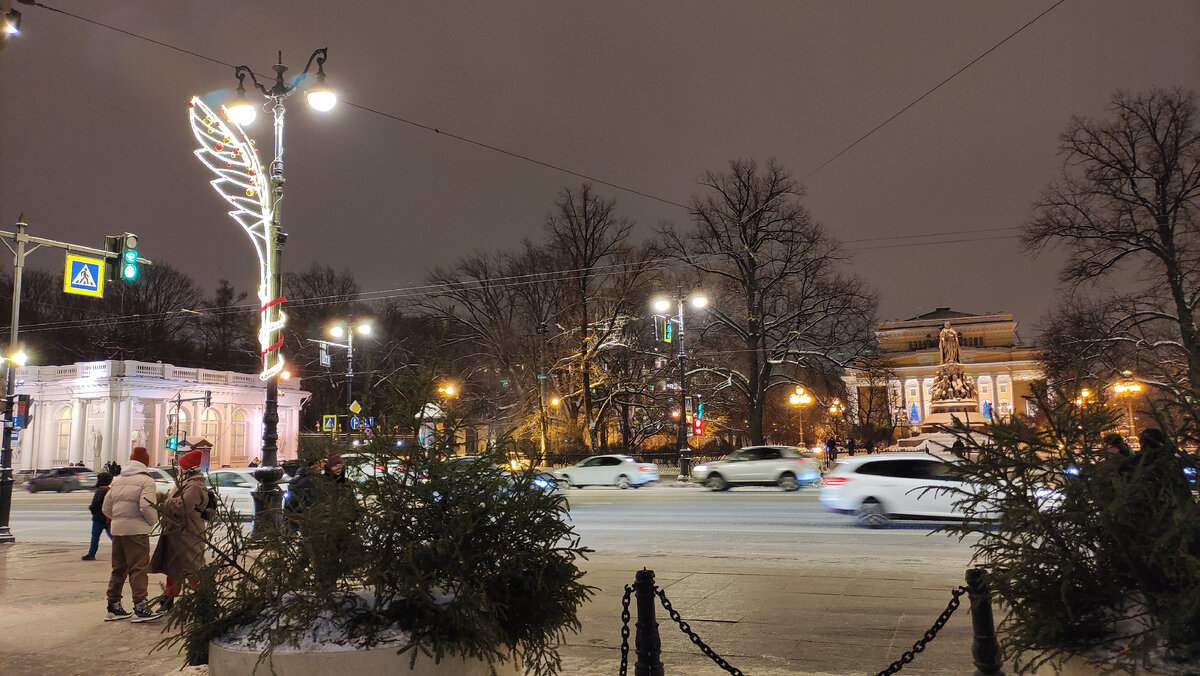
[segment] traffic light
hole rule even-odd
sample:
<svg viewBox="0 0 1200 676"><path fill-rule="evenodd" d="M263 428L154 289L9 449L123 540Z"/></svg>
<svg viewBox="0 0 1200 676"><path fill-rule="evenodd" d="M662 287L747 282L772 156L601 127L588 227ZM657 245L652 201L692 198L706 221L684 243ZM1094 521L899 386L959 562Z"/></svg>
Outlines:
<svg viewBox="0 0 1200 676"><path fill-rule="evenodd" d="M178 439L174 436L168 436L165 440L165 445L166 449L173 452L177 451L178 447Z"/></svg>
<svg viewBox="0 0 1200 676"><path fill-rule="evenodd" d="M699 437L704 435L704 419L697 417L692 419L692 432L693 436Z"/></svg>
<svg viewBox="0 0 1200 676"><path fill-rule="evenodd" d="M120 238L121 242L121 258L119 262L120 267L119 272L119 278L128 283L136 282L140 274L140 266L138 262L139 254L137 247L138 243L138 237L130 233L125 233Z"/></svg>

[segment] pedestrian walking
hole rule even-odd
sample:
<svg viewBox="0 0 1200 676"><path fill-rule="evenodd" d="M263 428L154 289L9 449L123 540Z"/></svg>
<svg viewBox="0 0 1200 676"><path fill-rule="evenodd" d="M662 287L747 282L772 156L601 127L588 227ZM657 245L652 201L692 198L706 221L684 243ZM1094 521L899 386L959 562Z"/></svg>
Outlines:
<svg viewBox="0 0 1200 676"><path fill-rule="evenodd" d="M80 558L85 561L94 561L98 548L101 533L106 533L112 539L108 518L103 512L103 502L112 481L112 475L106 472L100 472L97 477L97 482L92 501L89 506L89 510L92 516L92 528L88 552Z"/></svg>
<svg viewBox="0 0 1200 676"><path fill-rule="evenodd" d="M105 622L134 617L133 622L143 622L156 619L162 615L151 610L148 602L149 534L158 521L154 478L148 473L149 453L145 447L134 448L126 465L115 479L103 501L102 512L111 520L112 548L112 571L107 591L107 608ZM128 579L135 608L131 614L121 606L124 583Z"/></svg>
<svg viewBox="0 0 1200 676"><path fill-rule="evenodd" d="M178 484L160 503L161 533L150 563L150 572L166 574L165 597L159 607L163 611L170 610L181 592L184 579L193 587L197 584L194 575L204 565L205 525L202 514L212 499L200 468L204 454L198 449L181 456L178 462L179 474Z"/></svg>

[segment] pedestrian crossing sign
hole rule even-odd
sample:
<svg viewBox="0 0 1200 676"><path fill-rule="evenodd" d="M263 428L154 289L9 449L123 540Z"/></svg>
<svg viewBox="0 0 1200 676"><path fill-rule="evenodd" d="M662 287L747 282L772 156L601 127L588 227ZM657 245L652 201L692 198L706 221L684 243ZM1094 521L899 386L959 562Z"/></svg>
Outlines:
<svg viewBox="0 0 1200 676"><path fill-rule="evenodd" d="M103 297L104 260L71 254L67 254L64 272L64 292L73 294L97 297Z"/></svg>

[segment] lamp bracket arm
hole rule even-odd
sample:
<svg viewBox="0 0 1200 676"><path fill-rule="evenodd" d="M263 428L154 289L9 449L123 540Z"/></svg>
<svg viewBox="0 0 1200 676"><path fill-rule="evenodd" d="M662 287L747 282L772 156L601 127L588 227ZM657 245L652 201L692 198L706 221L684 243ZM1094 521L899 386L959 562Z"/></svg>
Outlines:
<svg viewBox="0 0 1200 676"><path fill-rule="evenodd" d="M244 81L246 76L249 76L254 87L265 97L269 97L270 95L267 89L258 81L254 72L248 66L240 65L235 68L235 75L238 79L239 83L239 88L244 88Z"/></svg>

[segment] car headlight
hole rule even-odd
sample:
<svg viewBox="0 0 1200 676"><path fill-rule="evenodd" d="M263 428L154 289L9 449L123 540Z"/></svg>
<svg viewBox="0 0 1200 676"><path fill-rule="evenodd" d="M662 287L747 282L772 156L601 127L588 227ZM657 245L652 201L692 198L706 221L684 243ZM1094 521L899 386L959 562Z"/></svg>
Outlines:
<svg viewBox="0 0 1200 676"><path fill-rule="evenodd" d="M705 464L700 464L695 466L694 465L693 471L707 471L709 467Z"/></svg>

